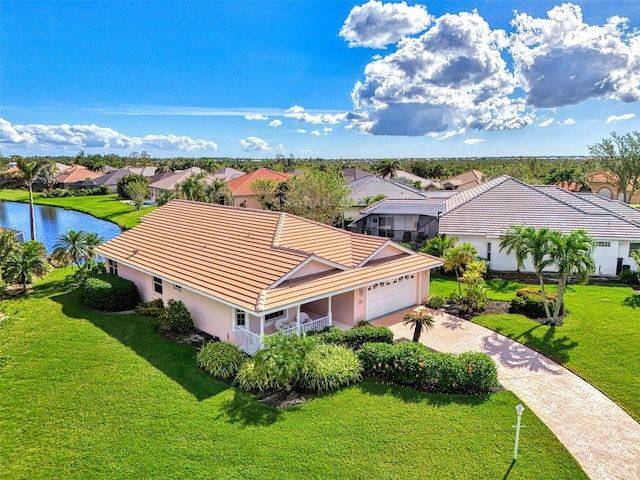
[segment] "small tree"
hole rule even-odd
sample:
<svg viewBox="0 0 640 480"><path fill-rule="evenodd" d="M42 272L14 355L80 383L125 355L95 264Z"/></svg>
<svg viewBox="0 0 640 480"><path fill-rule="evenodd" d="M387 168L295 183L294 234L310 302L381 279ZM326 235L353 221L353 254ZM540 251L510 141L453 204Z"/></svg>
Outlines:
<svg viewBox="0 0 640 480"><path fill-rule="evenodd" d="M252 182L250 186L251 191L257 196L263 210L275 210L276 208L275 201L278 190L278 185L275 180L268 178L264 178L260 179L257 179Z"/></svg>
<svg viewBox="0 0 640 480"><path fill-rule="evenodd" d="M455 245L458 241L458 237L450 237L445 234L437 234L436 237L430 239L426 241L420 252L439 257L443 257L444 253L448 250L455 247Z"/></svg>
<svg viewBox="0 0 640 480"><path fill-rule="evenodd" d="M624 203L630 203L632 197L640 188L640 131L636 131L621 135L613 132L610 139L604 139L599 143L588 147L589 153L596 157L602 167L606 170L605 174L610 182L616 186L619 191L624 193Z"/></svg>
<svg viewBox="0 0 640 480"><path fill-rule="evenodd" d="M160 324L166 326L172 331L178 333L187 333L193 330L194 326L193 318L183 302L170 299L165 307L160 314L159 319Z"/></svg>
<svg viewBox="0 0 640 480"><path fill-rule="evenodd" d="M445 272L453 271L458 281L459 294L462 294L459 280L465 271L466 265L472 262L478 255L477 249L470 244L466 243L455 247L450 248L444 252L444 268Z"/></svg>
<svg viewBox="0 0 640 480"><path fill-rule="evenodd" d="M5 263L5 271L7 280L13 283L20 283L23 287L23 291L26 291L27 285L33 282L34 276L38 276L43 275L49 271L50 267L46 259L46 251L44 246L41 242L35 241L28 241L21 244L9 253Z"/></svg>
<svg viewBox="0 0 640 480"><path fill-rule="evenodd" d="M117 185L117 192L120 198L127 200L133 200L129 195L129 193L134 193L138 190L134 190L133 187L128 187L129 184L136 183L140 184L142 187L135 187L141 189L143 186L145 190L145 197L148 196L148 192L149 178L146 177L140 174L131 173L124 176L118 180Z"/></svg>
<svg viewBox="0 0 640 480"><path fill-rule="evenodd" d="M416 308L414 312L405 314L404 317L404 325L412 325L414 330L413 338L413 342L419 342L422 331L424 330L428 331L432 329L435 324L435 320L433 316L429 314L424 306Z"/></svg>
<svg viewBox="0 0 640 480"><path fill-rule="evenodd" d="M141 182L130 182L123 186L123 192L126 197L132 201L136 210L140 210L144 204L144 200L148 197L149 193L148 186Z"/></svg>
<svg viewBox="0 0 640 480"><path fill-rule="evenodd" d="M11 252L15 250L18 246L14 231L9 229L0 228L0 284L3 284L2 272L6 263L6 261Z"/></svg>
<svg viewBox="0 0 640 480"><path fill-rule="evenodd" d="M458 279L459 283L465 284L467 287L466 297L462 300L466 310L471 312L480 310L486 305L487 300L484 276L486 272L486 262L482 260L474 260L467 265L462 277Z"/></svg>

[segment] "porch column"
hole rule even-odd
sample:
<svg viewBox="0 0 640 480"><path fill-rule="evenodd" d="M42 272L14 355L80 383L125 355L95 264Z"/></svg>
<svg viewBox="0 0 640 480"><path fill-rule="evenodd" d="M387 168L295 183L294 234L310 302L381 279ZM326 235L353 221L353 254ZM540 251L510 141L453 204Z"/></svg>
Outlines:
<svg viewBox="0 0 640 480"><path fill-rule="evenodd" d="M330 327L332 324L332 296L329 296L328 299L328 323Z"/></svg>
<svg viewBox="0 0 640 480"><path fill-rule="evenodd" d="M264 315L260 315L259 317L260 325L260 336L262 340L262 338L264 334Z"/></svg>
<svg viewBox="0 0 640 480"><path fill-rule="evenodd" d="M298 305L296 311L297 311L296 318L297 334L300 335L301 331L301 327L300 320L301 314L300 305Z"/></svg>

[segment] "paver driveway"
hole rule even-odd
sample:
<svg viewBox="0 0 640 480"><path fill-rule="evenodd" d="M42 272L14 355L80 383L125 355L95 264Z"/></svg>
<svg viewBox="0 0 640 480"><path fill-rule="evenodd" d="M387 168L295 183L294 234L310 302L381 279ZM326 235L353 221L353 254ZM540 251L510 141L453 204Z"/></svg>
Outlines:
<svg viewBox="0 0 640 480"><path fill-rule="evenodd" d="M501 384L522 399L527 405L551 430L580 464L592 480L621 480L640 479L640 425L616 404L594 387L562 366L533 350L486 328L463 319L437 311L431 311L436 320L435 328L421 335L420 341L435 351L457 353L470 351L485 352L495 360ZM413 308L378 319L372 323L390 327L396 338L412 339L413 333L411 327L403 325L403 316Z"/></svg>

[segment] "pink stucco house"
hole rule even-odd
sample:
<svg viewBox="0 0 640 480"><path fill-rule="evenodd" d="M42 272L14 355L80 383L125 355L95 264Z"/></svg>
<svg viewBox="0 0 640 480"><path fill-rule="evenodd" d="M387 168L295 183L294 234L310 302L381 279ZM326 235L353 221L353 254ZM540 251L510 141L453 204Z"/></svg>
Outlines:
<svg viewBox="0 0 640 480"><path fill-rule="evenodd" d="M181 300L190 311L198 328L222 339L235 342L250 354L259 348L264 338L280 330L299 332L335 325L347 328L362 320L370 320L400 309L420 303L429 292L430 270L443 264L441 259L411 251L385 238L355 234L284 213L175 200L144 217L142 224L101 245L97 251L104 257L110 271L135 282L145 302L156 298Z"/></svg>

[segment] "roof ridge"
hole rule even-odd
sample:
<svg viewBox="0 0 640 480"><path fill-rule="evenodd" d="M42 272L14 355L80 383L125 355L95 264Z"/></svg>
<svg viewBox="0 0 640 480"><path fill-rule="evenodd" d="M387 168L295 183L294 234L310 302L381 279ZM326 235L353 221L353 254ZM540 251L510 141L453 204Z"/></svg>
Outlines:
<svg viewBox="0 0 640 480"><path fill-rule="evenodd" d="M279 247L280 237L282 233L286 219L286 213L282 212L279 217L278 220L274 234L272 245L274 247Z"/></svg>
<svg viewBox="0 0 640 480"><path fill-rule="evenodd" d="M445 211L443 215L445 215L474 199L480 195L504 183L509 180L513 180L523 185L528 186L528 185L508 175L502 175L470 189L462 191L455 195L453 195L445 201ZM453 200L460 200L451 208L449 208L450 204L453 204Z"/></svg>

